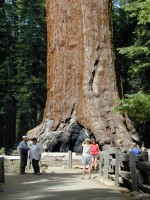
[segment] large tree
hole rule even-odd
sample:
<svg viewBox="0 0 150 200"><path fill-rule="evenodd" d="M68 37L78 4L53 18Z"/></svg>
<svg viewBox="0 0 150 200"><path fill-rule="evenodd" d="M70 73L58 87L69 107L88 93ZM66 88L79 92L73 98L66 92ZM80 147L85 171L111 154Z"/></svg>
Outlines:
<svg viewBox="0 0 150 200"><path fill-rule="evenodd" d="M107 0L91 0L87 1L83 0L47 0L46 4L47 8L47 32L48 42L47 46L48 50L47 57L47 100L43 122L36 128L28 133L30 137L35 135L39 137L40 142L47 145L49 151L66 151L70 149L74 151L80 151L80 147L82 142L85 137L95 137L103 147L106 144L111 144L119 139L123 140L123 145L125 146L130 144L132 139L138 140L135 130L132 126L127 116L123 116L112 111L112 108L116 103L119 98L116 76L116 72L114 64L114 57L112 41L112 28L111 1Z"/></svg>

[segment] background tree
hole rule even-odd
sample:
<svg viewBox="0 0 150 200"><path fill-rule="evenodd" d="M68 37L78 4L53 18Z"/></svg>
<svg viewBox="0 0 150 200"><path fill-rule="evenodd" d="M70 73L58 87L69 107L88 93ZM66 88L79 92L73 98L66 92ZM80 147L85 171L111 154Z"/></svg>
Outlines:
<svg viewBox="0 0 150 200"><path fill-rule="evenodd" d="M0 45L1 52L0 61L0 85L1 89L0 96L0 102L1 106L0 111L0 146L11 146L15 141L15 100L12 94L11 87L12 89L13 80L13 76L14 67L13 69L14 63L14 61L11 55L11 51L13 51L14 41L14 34L12 34L14 30L13 27L13 18L12 13L10 7L10 5L6 4L5 1L1 1L0 4L0 13L1 17L0 26L0 36L1 40ZM13 6L13 1L12 3L12 8Z"/></svg>
<svg viewBox="0 0 150 200"><path fill-rule="evenodd" d="M1 96L0 100L1 104L0 116L1 120L0 139L1 143L0 146L8 147L15 143L16 139L21 137L26 131L35 126L41 121L45 104L45 100L46 92L45 88L46 78L46 32L45 9L45 0L39 0L29 1L21 0L4 0L0 5L1 6L0 13L2 19L0 23L1 29L0 28L1 41L0 46L1 50L0 65L0 74Z"/></svg>
<svg viewBox="0 0 150 200"><path fill-rule="evenodd" d="M122 72L122 76L124 80L124 93L128 94L124 100L121 100L119 106L115 109L122 113L126 112L131 116L133 120L135 125L142 137L145 142L145 146L149 148L149 140L149 131L150 107L149 103L150 95L149 93L150 89L149 84L150 86L150 78L149 80L150 72L150 58L149 60L150 45L149 41L150 35L149 27L150 23L149 13L150 9L150 1L146 0L135 0L137 1L125 2L122 7L121 5L115 7L119 16L117 20L117 14L114 14L116 23L117 24L116 29L116 33L126 33L127 38L121 36L123 43L116 42L116 47L124 47L118 49L120 54L117 54L119 59L117 59L117 64ZM120 21L121 13L122 11L125 15L124 22L120 24L124 24L125 29L117 30L117 27ZM126 30L129 31L127 35Z"/></svg>

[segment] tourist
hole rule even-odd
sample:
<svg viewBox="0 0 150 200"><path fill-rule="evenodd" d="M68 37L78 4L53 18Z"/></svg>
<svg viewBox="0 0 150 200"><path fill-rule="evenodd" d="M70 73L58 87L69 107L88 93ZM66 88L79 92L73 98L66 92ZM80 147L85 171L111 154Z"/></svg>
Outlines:
<svg viewBox="0 0 150 200"><path fill-rule="evenodd" d="M28 145L30 151L30 147L31 147L33 143L31 137L30 139L28 139L27 143ZM30 158L28 161L28 167L30 170L32 162Z"/></svg>
<svg viewBox="0 0 150 200"><path fill-rule="evenodd" d="M85 179L85 176L86 166L88 166L88 172L89 176L88 179L91 179L91 154L90 156L91 150L91 142L89 138L86 138L82 145L83 149L82 154L82 162L83 168L82 177L80 178Z"/></svg>
<svg viewBox="0 0 150 200"><path fill-rule="evenodd" d="M31 160L34 171L35 174L40 175L40 173L39 162L41 157L42 149L41 145L38 143L37 142L37 138L33 138L32 141L33 143L30 148L29 154L30 160Z"/></svg>
<svg viewBox="0 0 150 200"><path fill-rule="evenodd" d="M98 163L98 159L100 151L99 148L98 144L97 144L95 139L92 140L91 151L91 169L93 169L97 170Z"/></svg>
<svg viewBox="0 0 150 200"><path fill-rule="evenodd" d="M22 139L24 140L20 142L18 147L21 160L20 165L20 172L21 174L25 174L25 168L27 164L28 152L29 148L28 147L27 140L27 136L23 136Z"/></svg>
<svg viewBox="0 0 150 200"><path fill-rule="evenodd" d="M134 143L133 142L132 147L130 151L134 153L135 155L139 155L140 154L140 150L138 144L137 143Z"/></svg>

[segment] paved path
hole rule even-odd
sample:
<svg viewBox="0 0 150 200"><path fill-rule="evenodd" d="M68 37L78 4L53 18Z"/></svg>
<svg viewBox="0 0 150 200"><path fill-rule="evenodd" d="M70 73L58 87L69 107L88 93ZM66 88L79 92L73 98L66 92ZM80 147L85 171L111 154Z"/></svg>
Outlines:
<svg viewBox="0 0 150 200"><path fill-rule="evenodd" d="M123 194L118 191L111 189L107 186L105 186L98 181L94 179L95 180L87 180L89 179L82 180L80 179L81 171L70 171L64 172L62 168L61 172L56 173L52 173L40 175L35 175L31 173L23 175L6 175L6 181L5 185L0 187L0 200L56 200L112 200L125 200L129 199L127 195Z"/></svg>

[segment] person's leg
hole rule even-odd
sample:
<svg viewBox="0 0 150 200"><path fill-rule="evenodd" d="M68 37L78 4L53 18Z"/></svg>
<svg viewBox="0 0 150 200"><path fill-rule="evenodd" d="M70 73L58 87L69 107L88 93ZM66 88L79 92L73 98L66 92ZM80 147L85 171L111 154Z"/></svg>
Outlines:
<svg viewBox="0 0 150 200"><path fill-rule="evenodd" d="M91 179L91 156L89 156L88 159L88 171L89 177L87 178Z"/></svg>
<svg viewBox="0 0 150 200"><path fill-rule="evenodd" d="M21 157L20 171L22 175L23 174L25 173L26 160L26 157L22 156L24 157Z"/></svg>
<svg viewBox="0 0 150 200"><path fill-rule="evenodd" d="M88 169L88 171L89 177L87 178L91 179L91 165L89 163Z"/></svg>
<svg viewBox="0 0 150 200"><path fill-rule="evenodd" d="M23 165L22 167L23 169L24 174L25 172L26 160L25 156L24 158L23 156Z"/></svg>
<svg viewBox="0 0 150 200"><path fill-rule="evenodd" d="M37 174L39 175L40 173L39 164L39 160L35 160L35 169Z"/></svg>
<svg viewBox="0 0 150 200"><path fill-rule="evenodd" d="M24 172L24 161L23 157L21 157L20 164L20 173L23 174Z"/></svg>
<svg viewBox="0 0 150 200"><path fill-rule="evenodd" d="M35 175L37 173L36 168L36 166L35 159L32 159L32 164Z"/></svg>
<svg viewBox="0 0 150 200"><path fill-rule="evenodd" d="M94 159L95 158L91 157L91 171L93 169L94 165Z"/></svg>
<svg viewBox="0 0 150 200"><path fill-rule="evenodd" d="M27 165L27 161L28 157L26 155L24 158L24 171L25 173L25 168Z"/></svg>
<svg viewBox="0 0 150 200"><path fill-rule="evenodd" d="M82 178L83 180L85 176L86 164L86 157L84 156L82 156L82 163L83 167L81 180Z"/></svg>
<svg viewBox="0 0 150 200"><path fill-rule="evenodd" d="M83 169L82 173L83 177L85 177L86 165L83 165Z"/></svg>
<svg viewBox="0 0 150 200"><path fill-rule="evenodd" d="M98 160L97 162L97 157L95 157L94 162L95 170L97 170L97 164Z"/></svg>

